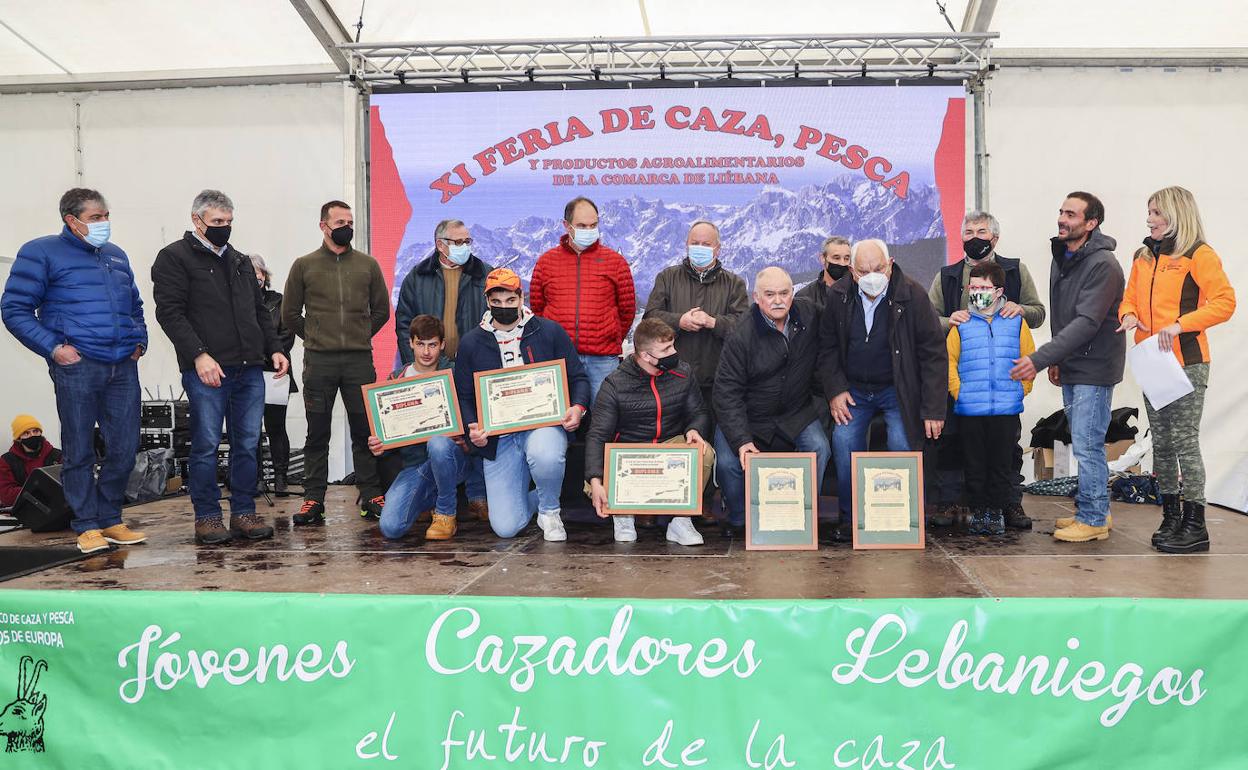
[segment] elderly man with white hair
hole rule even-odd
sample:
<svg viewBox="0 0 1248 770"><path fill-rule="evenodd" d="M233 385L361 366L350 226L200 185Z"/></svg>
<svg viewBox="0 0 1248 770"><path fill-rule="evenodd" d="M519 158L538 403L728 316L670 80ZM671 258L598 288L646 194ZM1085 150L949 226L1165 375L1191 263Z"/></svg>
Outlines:
<svg viewBox="0 0 1248 770"><path fill-rule="evenodd" d="M829 441L811 403L819 350L818 313L809 299L795 299L791 277L780 267L767 267L755 276L754 304L728 336L721 353L713 396L718 425L715 431L716 473L727 512L726 528L739 531L744 525L745 490L743 468L747 454L762 452L815 452L818 479L822 479L830 453Z"/></svg>
<svg viewBox="0 0 1248 770"><path fill-rule="evenodd" d="M843 541L849 539L850 506L852 499L851 453L866 450L869 425L876 413L884 414L890 451L921 450L925 439L939 439L945 419L948 382L947 349L938 317L922 285L905 275L889 256L887 244L876 238L856 242L851 249L851 282L838 282L830 288L822 317L820 333L822 345L819 367L836 428L833 434L833 452L837 468L840 521L834 538Z"/></svg>

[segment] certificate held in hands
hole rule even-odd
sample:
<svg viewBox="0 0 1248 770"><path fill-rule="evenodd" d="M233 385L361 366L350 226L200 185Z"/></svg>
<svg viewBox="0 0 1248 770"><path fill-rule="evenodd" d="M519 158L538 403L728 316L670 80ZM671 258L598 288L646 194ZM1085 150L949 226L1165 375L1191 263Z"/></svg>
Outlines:
<svg viewBox="0 0 1248 770"><path fill-rule="evenodd" d="M479 427L488 434L499 435L561 424L569 408L569 392L566 365L563 358L521 366L473 373Z"/></svg>
<svg viewBox="0 0 1248 770"><path fill-rule="evenodd" d="M437 435L457 435L464 432L451 370L440 370L433 373L364 385L362 390L372 433L380 439L384 448L388 449L422 443Z"/></svg>

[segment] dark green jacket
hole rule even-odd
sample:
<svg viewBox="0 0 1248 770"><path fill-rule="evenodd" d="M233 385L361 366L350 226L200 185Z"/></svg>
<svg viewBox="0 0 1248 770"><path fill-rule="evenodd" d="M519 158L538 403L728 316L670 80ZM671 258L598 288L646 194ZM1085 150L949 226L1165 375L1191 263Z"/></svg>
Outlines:
<svg viewBox="0 0 1248 770"><path fill-rule="evenodd" d="M292 266L285 288L282 306L282 319L287 327L304 340L305 350L319 352L372 351L371 339L385 324L390 316L389 292L379 265L374 258L352 248L340 255L334 254L323 244L316 251L298 258Z"/></svg>
<svg viewBox="0 0 1248 770"><path fill-rule="evenodd" d="M714 381L724 341L749 306L744 280L718 263L700 275L693 270L686 259L659 272L647 301L644 318L658 318L671 326L676 333L675 345L681 360L690 363L699 382L709 386ZM715 327L692 332L682 330L679 325L680 317L695 306L717 319Z"/></svg>

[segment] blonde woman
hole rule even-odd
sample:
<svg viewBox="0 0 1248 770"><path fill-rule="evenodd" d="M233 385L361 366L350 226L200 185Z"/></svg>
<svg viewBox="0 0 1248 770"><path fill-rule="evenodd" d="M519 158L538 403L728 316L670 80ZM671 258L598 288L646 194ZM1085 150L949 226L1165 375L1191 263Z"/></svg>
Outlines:
<svg viewBox="0 0 1248 770"><path fill-rule="evenodd" d="M1236 306L1235 295L1216 252L1205 241L1204 231L1194 197L1187 189L1175 186L1160 190L1149 197L1147 220L1149 235L1135 255L1129 280L1119 312L1120 332L1134 329L1136 343L1156 334L1160 348L1174 353L1196 390L1158 410L1144 398L1153 437L1154 465L1162 494L1163 520L1151 542L1164 553L1190 553L1210 550L1204 516L1205 474L1199 443L1199 430L1209 373L1210 355L1206 329L1230 319ZM1181 502L1179 481L1181 471L1183 486Z"/></svg>

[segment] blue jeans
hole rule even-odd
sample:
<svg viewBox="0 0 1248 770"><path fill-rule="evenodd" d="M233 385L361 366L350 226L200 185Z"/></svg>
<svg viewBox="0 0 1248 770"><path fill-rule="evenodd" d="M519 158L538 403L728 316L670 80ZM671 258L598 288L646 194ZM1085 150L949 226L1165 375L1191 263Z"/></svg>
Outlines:
<svg viewBox="0 0 1248 770"><path fill-rule="evenodd" d="M390 539L400 539L410 530L418 515L432 507L437 514L455 517L457 510L457 487L464 479L471 460L462 449L446 436L434 436L426 445L429 460L417 466L405 466L386 491L385 501L378 525L383 536Z"/></svg>
<svg viewBox="0 0 1248 770"><path fill-rule="evenodd" d="M721 430L717 428L714 437L716 480L722 494L727 511L729 525L740 526L745 523L745 483L744 472L738 453L734 451ZM820 422L815 420L803 429L793 442L797 452L814 452L816 456L816 488L822 479L831 453L827 435Z"/></svg>
<svg viewBox="0 0 1248 770"><path fill-rule="evenodd" d="M1076 519L1085 524L1098 527L1104 526L1109 509L1108 476L1108 463L1104 447L1105 439L1111 417L1112 386L1082 385L1062 385L1063 406L1070 426L1072 438L1072 453L1077 462L1078 485L1076 495Z"/></svg>
<svg viewBox="0 0 1248 770"><path fill-rule="evenodd" d="M849 517L852 500L852 453L868 450L868 433L872 419L878 413L883 413L887 429L888 451L910 451L909 441L894 388L889 386L873 392L867 392L851 387L849 391L855 404L848 407L852 418L847 425L836 425L833 431L832 443L836 464L838 480L838 508L843 518Z"/></svg>
<svg viewBox="0 0 1248 770"><path fill-rule="evenodd" d="M463 480L467 499L471 501L476 500L486 500L487 494L483 466L484 459L478 455L467 456L468 465Z"/></svg>
<svg viewBox="0 0 1248 770"><path fill-rule="evenodd" d="M120 524L126 484L133 468L139 441L140 389L136 362L128 359L113 365L82 357L78 363L66 366L50 363L50 375L53 382L61 428L63 459L61 480L66 500L73 512L72 527L77 534ZM107 453L95 478L94 428L99 423Z"/></svg>
<svg viewBox="0 0 1248 770"><path fill-rule="evenodd" d="M222 510L217 482L217 450L221 440L223 419L229 427L229 476L231 516L255 513L258 468L257 455L264 405L263 373L260 366L222 367L225 375L217 389L203 384L194 370L183 372L182 380L189 402L191 439L188 486L196 520L221 517Z"/></svg>
<svg viewBox="0 0 1248 770"><path fill-rule="evenodd" d="M591 408L603 381L620 366L620 360L619 356L604 356L577 354L588 375L591 389Z"/></svg>
<svg viewBox="0 0 1248 770"><path fill-rule="evenodd" d="M535 510L544 514L560 513L560 496L564 475L568 435L561 427L551 426L499 436L495 460L484 460L484 476L490 508L490 526L499 537L512 538L527 526ZM529 494L530 479L536 484L536 495Z"/></svg>

